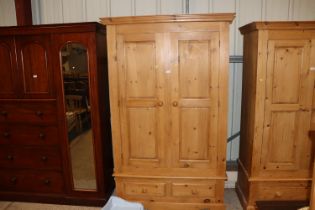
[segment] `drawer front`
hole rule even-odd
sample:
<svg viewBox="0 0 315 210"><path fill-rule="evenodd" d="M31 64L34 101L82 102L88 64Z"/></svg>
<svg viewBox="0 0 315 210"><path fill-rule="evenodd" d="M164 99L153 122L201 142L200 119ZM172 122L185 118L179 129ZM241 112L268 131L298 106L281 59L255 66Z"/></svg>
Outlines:
<svg viewBox="0 0 315 210"><path fill-rule="evenodd" d="M49 148L35 147L8 147L4 146L0 148L0 167L9 168L25 168L44 169L61 170L61 159L59 150L57 148L53 148L47 147Z"/></svg>
<svg viewBox="0 0 315 210"><path fill-rule="evenodd" d="M209 197L215 197L215 183L207 184L201 184L177 183L173 183L172 186L172 196L181 196L179 197L186 196L190 196Z"/></svg>
<svg viewBox="0 0 315 210"><path fill-rule="evenodd" d="M146 183L128 182L124 182L124 186L125 192L127 195L131 195L152 196L165 196L165 183Z"/></svg>
<svg viewBox="0 0 315 210"><path fill-rule="evenodd" d="M56 145L59 143L58 132L58 128L54 126L20 126L16 125L0 124L0 145L2 144L25 145Z"/></svg>
<svg viewBox="0 0 315 210"><path fill-rule="evenodd" d="M0 170L0 190L7 191L31 192L40 192L59 193L64 191L64 186L62 174L57 172L52 172L26 171L22 171L16 170L18 171L10 170L6 171Z"/></svg>
<svg viewBox="0 0 315 210"><path fill-rule="evenodd" d="M57 119L56 103L54 102L21 102L9 103L1 102L0 107L0 122L19 122L26 123L24 122L31 123L56 123Z"/></svg>
<svg viewBox="0 0 315 210"><path fill-rule="evenodd" d="M150 202L160 202L183 203L208 204L214 204L219 205L223 204L224 200L224 180L214 180L194 179L160 178L143 178L131 177L133 178L125 177L115 177L116 185L116 194L121 197L128 200L138 200Z"/></svg>
<svg viewBox="0 0 315 210"><path fill-rule="evenodd" d="M310 194L311 190L311 182L283 182L277 183L271 182L269 183L261 183L258 185L258 189L256 195L257 195L257 199L255 200L305 200L309 199Z"/></svg>

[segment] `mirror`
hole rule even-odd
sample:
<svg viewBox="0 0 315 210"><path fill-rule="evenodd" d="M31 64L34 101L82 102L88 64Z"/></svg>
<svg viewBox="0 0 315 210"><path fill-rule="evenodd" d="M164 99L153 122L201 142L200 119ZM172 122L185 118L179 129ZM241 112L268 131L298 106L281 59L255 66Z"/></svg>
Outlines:
<svg viewBox="0 0 315 210"><path fill-rule="evenodd" d="M91 119L91 109L89 93L89 87L87 51L86 47L84 45L77 43L68 43L61 49L61 55L64 89L65 111L65 116L68 134L68 141L72 170L74 190L96 190L96 180L95 169L94 150L93 135Z"/></svg>

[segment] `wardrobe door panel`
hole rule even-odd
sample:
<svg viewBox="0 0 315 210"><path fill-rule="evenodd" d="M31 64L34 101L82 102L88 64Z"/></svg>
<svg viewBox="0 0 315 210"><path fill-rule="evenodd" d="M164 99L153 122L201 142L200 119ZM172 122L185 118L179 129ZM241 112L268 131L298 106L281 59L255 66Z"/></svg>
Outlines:
<svg viewBox="0 0 315 210"><path fill-rule="evenodd" d="M12 37L7 37L3 36L5 37L0 37L0 61L1 65L0 72L0 98L14 98L16 97L16 93L17 87L15 83L17 79L18 75L16 73L16 63L15 65L16 60L15 53L14 38Z"/></svg>
<svg viewBox="0 0 315 210"><path fill-rule="evenodd" d="M161 36L157 34L123 34L118 36L119 91L121 103L120 111L120 115L122 122L122 138L123 166L128 171L128 167L137 166L142 168L153 167L162 167L164 154L164 133L163 129L164 123L165 103L164 92L164 79L161 62Z"/></svg>
<svg viewBox="0 0 315 210"><path fill-rule="evenodd" d="M156 129L155 122L158 120L156 114L156 110L151 108L145 108L141 109L141 108L136 109L131 107L128 111L128 123L129 135L130 145L130 159L156 159L158 155L157 154Z"/></svg>
<svg viewBox="0 0 315 210"><path fill-rule="evenodd" d="M127 87L127 96L131 98L152 98L156 97L156 89L155 91L156 83L156 73L155 64L156 60L155 41L145 41L143 42L129 42L125 43L125 49L126 75L126 79L129 81L126 83Z"/></svg>
<svg viewBox="0 0 315 210"><path fill-rule="evenodd" d="M190 33L171 33L171 59L172 69L171 76L172 80L171 87L171 100L172 136L174 142L173 157L173 163L176 167L183 168L200 168L215 169L217 165L217 132L218 92L217 85L218 87L219 51L219 32L192 32Z"/></svg>
<svg viewBox="0 0 315 210"><path fill-rule="evenodd" d="M276 176L277 172L289 170L291 171L306 170L309 163L304 163L310 161L308 149L303 145L309 145L310 143L307 133L309 129L309 124L304 122L309 122L311 118L312 97L310 97L313 89L312 75L309 74L310 44L309 40L268 40L268 52L265 109L265 118L263 140L261 161L262 173L272 172Z"/></svg>
<svg viewBox="0 0 315 210"><path fill-rule="evenodd" d="M180 140L181 138L180 147L180 160L206 160L208 157L208 148L209 130L208 130L210 122L209 119L209 108L200 108L195 110L193 109L187 108L181 110L180 116L181 120Z"/></svg>
<svg viewBox="0 0 315 210"><path fill-rule="evenodd" d="M182 98L209 98L209 90L208 86L210 78L210 73L208 68L210 63L209 48L209 41L207 40L198 41L190 40L180 40L178 44L179 59L179 66L180 72L179 76L180 88L180 94Z"/></svg>
<svg viewBox="0 0 315 210"><path fill-rule="evenodd" d="M24 97L37 98L44 98L51 97L52 91L52 87L51 80L52 76L51 74L50 37L46 35L41 35L39 36L17 36L16 38L19 69L23 76L23 89Z"/></svg>

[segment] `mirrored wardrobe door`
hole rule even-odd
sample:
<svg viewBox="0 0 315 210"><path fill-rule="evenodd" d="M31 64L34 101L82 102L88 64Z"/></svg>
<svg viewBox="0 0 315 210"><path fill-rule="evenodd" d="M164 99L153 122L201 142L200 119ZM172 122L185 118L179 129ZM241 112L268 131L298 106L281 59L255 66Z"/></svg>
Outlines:
<svg viewBox="0 0 315 210"><path fill-rule="evenodd" d="M64 118L66 123L67 131L68 150L72 174L73 190L78 191L80 190L97 191L96 169L95 165L94 142L94 138L92 126L92 116L91 112L93 108L91 106L89 76L88 54L87 47L81 43L70 42L62 47L60 54L63 81L64 93L65 114Z"/></svg>

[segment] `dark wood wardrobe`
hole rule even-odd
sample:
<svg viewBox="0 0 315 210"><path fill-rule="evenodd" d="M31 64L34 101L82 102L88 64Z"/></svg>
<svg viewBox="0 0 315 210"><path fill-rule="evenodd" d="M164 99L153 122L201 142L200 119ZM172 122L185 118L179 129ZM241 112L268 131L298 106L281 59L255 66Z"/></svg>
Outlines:
<svg viewBox="0 0 315 210"><path fill-rule="evenodd" d="M112 174L113 169L109 109L105 28L97 23L79 23L75 24L43 25L36 26L0 27L0 200L16 200L59 203L70 203L94 205L103 205L112 192L114 185Z"/></svg>

